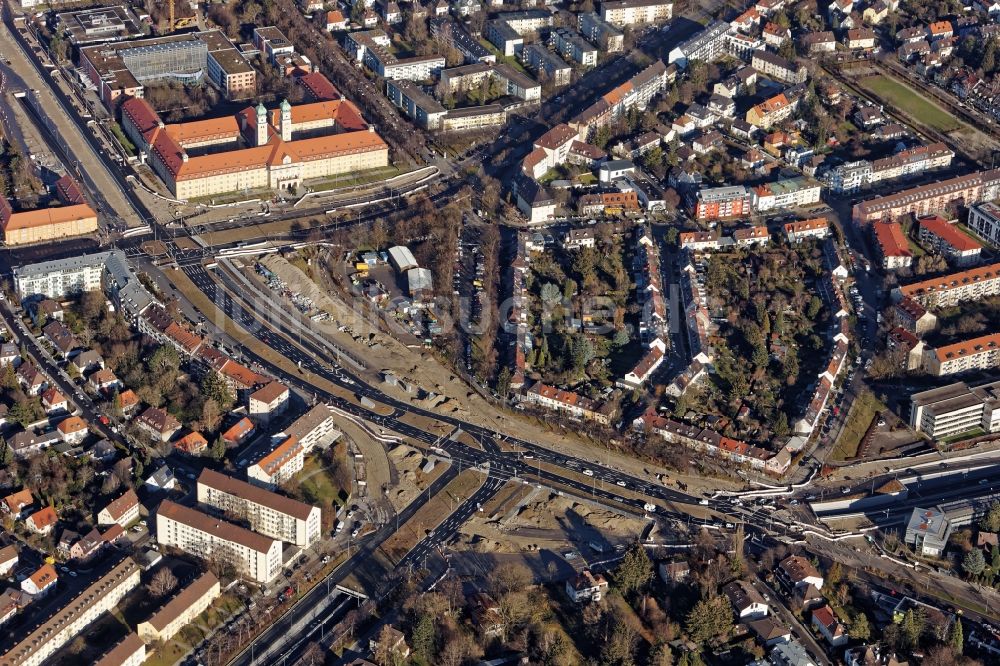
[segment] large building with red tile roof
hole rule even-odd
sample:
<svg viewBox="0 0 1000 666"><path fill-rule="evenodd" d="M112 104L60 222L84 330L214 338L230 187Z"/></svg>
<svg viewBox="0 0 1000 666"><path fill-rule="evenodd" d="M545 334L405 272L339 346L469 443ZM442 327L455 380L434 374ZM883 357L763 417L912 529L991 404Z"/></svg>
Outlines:
<svg viewBox="0 0 1000 666"><path fill-rule="evenodd" d="M956 227L957 221L949 221L937 215L922 217L919 221L919 238L921 242L943 255L954 265L960 267L968 267L979 263L982 245Z"/></svg>
<svg viewBox="0 0 1000 666"><path fill-rule="evenodd" d="M880 222L873 225L873 229L883 269L892 270L908 267L912 262L912 255L906 238L899 224L895 222Z"/></svg>
<svg viewBox="0 0 1000 666"><path fill-rule="evenodd" d="M991 333L979 337L935 348L925 347L924 356L924 368L930 374L937 376L942 376L984 369L994 368L1000 366L1000 333Z"/></svg>
<svg viewBox="0 0 1000 666"><path fill-rule="evenodd" d="M262 105L247 108L232 116L171 125L165 125L150 104L141 98L131 98L121 105L123 131L145 153L151 166L174 196L185 199L250 189L276 189L300 185L305 180L381 167L388 165L388 145L363 119L357 107L345 100L320 101L294 106L284 101L278 110L269 111ZM302 137L303 131L313 134L318 130L322 135Z"/></svg>
<svg viewBox="0 0 1000 666"><path fill-rule="evenodd" d="M975 301L994 296L1000 295L1000 262L897 287L893 291L894 299L899 300L909 297L926 308L954 306L967 301Z"/></svg>

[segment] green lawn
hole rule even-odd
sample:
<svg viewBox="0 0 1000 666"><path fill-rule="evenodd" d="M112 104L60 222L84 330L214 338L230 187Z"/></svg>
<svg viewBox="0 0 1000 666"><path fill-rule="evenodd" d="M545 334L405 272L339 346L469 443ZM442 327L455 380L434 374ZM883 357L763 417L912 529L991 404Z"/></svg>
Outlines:
<svg viewBox="0 0 1000 666"><path fill-rule="evenodd" d="M330 507L335 503L339 505L343 503L341 496L341 489L335 485L331 476L322 466L322 461L313 455L307 459L302 470L298 475L300 479L304 479L299 486L304 495L312 503L318 504L323 507Z"/></svg>
<svg viewBox="0 0 1000 666"><path fill-rule="evenodd" d="M875 417L876 413L886 408L871 392L865 391L854 400L842 431L832 452L831 461L841 461L850 459L857 455L859 445L865 433Z"/></svg>
<svg viewBox="0 0 1000 666"><path fill-rule="evenodd" d="M918 122L942 132L954 131L962 126L950 113L935 104L897 79L885 75L863 78L858 83L880 97L888 104L913 118Z"/></svg>
<svg viewBox="0 0 1000 666"><path fill-rule="evenodd" d="M939 440L941 444L950 444L973 438L982 436L986 434L982 428L977 427L970 430L959 433Z"/></svg>

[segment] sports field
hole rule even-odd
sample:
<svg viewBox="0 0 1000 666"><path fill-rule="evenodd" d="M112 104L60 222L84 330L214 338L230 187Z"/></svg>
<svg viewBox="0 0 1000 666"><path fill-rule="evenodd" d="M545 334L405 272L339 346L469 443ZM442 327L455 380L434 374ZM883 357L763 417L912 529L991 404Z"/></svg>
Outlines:
<svg viewBox="0 0 1000 666"><path fill-rule="evenodd" d="M862 79L858 83L880 97L883 101L904 114L909 116L919 123L942 132L951 132L963 126L949 112L927 99L925 95L919 93L897 79L884 75L879 75Z"/></svg>

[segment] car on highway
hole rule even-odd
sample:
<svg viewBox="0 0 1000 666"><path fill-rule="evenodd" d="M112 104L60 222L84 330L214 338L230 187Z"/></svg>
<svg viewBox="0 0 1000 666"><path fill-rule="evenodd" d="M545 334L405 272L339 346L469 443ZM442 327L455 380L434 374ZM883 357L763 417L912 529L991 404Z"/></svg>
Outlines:
<svg viewBox="0 0 1000 666"><path fill-rule="evenodd" d="M625 481L620 480L616 482L617 485L621 487L626 487L627 485Z"/></svg>
<svg viewBox="0 0 1000 666"><path fill-rule="evenodd" d="M584 471L583 469L583 474L587 476L591 477L595 476L593 471L589 469L585 469Z"/></svg>

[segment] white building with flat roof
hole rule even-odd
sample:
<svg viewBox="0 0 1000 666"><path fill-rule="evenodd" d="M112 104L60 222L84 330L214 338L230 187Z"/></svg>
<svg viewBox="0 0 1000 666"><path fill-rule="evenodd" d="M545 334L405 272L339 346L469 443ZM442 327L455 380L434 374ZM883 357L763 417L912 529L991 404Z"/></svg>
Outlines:
<svg viewBox="0 0 1000 666"><path fill-rule="evenodd" d="M321 523L321 509L246 482L205 468L197 480L197 498L199 503L239 516L248 521L254 531L305 548L313 544L320 537Z"/></svg>
<svg viewBox="0 0 1000 666"><path fill-rule="evenodd" d="M238 574L259 583L268 583L280 573L282 564L282 542L168 500L163 500L156 511L156 531L158 544L174 547L193 555L206 559L219 559L234 566Z"/></svg>

